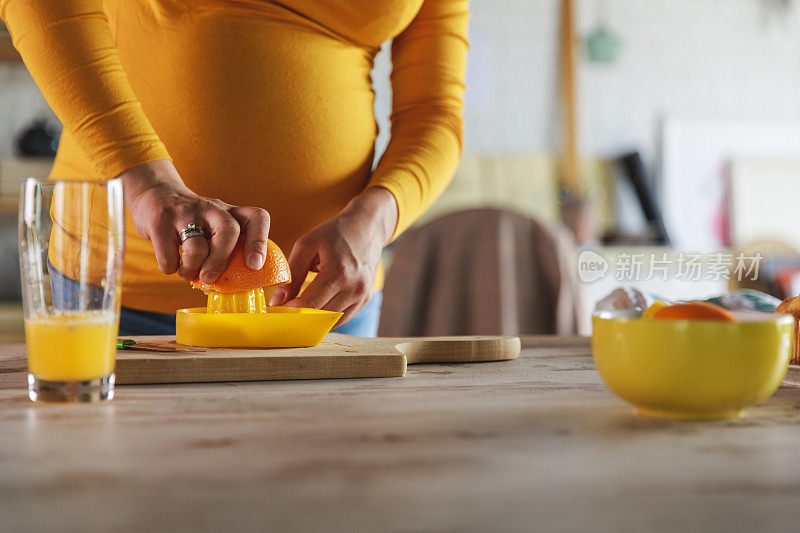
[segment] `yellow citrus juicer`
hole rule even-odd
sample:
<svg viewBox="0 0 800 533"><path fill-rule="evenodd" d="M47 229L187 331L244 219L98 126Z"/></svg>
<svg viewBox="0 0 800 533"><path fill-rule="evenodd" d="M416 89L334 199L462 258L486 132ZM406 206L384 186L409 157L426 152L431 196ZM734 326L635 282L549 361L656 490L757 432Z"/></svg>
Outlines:
<svg viewBox="0 0 800 533"><path fill-rule="evenodd" d="M226 294L209 292L207 307L180 309L176 315L176 343L184 345L214 347L281 348L310 347L318 345L341 318L342 313L315 309L284 307L271 307L266 304L270 295L260 289Z"/></svg>

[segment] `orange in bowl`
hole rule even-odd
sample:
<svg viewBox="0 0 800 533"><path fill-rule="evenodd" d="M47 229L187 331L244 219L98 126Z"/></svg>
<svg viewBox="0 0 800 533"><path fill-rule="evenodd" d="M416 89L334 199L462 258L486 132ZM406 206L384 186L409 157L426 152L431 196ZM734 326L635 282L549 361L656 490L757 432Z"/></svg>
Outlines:
<svg viewBox="0 0 800 533"><path fill-rule="evenodd" d="M732 313L723 307L711 303L698 301L696 302L687 302L664 306L653 311L649 316L650 319L657 320L684 320L707 321L734 322L738 322L738 318Z"/></svg>

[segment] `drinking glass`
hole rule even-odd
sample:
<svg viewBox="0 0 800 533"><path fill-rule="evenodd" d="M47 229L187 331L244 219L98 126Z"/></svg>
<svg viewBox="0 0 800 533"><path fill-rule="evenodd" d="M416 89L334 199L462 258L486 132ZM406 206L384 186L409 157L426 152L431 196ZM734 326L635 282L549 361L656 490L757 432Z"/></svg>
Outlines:
<svg viewBox="0 0 800 533"><path fill-rule="evenodd" d="M121 180L104 181L60 180L30 178L22 183L19 218L19 245L28 369L29 398L34 401L88 402L112 399L114 394L114 368L119 317L124 238L124 212Z"/></svg>

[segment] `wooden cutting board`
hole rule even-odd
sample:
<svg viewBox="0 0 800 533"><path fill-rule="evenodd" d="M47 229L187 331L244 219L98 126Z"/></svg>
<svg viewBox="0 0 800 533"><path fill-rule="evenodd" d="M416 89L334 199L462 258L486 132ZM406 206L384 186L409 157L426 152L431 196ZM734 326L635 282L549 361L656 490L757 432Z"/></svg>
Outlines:
<svg viewBox="0 0 800 533"><path fill-rule="evenodd" d="M146 352L133 349L118 351L115 371L117 384L193 383L198 382L387 377L404 377L407 364L428 363L458 363L508 360L518 358L520 351L520 339L516 337L479 337L376 338L370 339L330 333L319 346L310 348L272 349L210 348L203 352ZM174 337L146 336L132 339L149 342L174 342Z"/></svg>

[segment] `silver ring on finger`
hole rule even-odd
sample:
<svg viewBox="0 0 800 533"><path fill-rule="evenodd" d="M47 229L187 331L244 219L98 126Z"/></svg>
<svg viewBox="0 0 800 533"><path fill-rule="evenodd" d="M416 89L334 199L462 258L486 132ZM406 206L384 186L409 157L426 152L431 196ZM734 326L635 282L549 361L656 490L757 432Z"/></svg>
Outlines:
<svg viewBox="0 0 800 533"><path fill-rule="evenodd" d="M205 237L205 231L198 225L194 223L189 223L186 227L180 231L180 237L181 243L185 242L187 239L195 237Z"/></svg>

